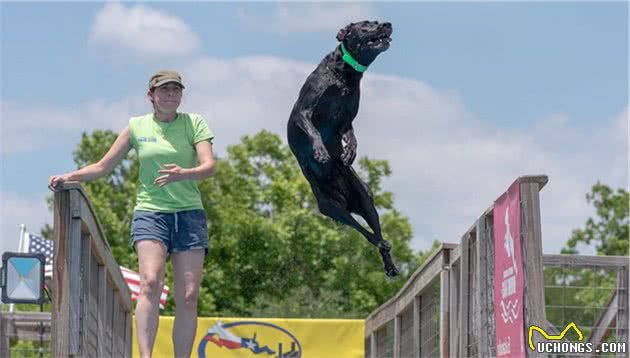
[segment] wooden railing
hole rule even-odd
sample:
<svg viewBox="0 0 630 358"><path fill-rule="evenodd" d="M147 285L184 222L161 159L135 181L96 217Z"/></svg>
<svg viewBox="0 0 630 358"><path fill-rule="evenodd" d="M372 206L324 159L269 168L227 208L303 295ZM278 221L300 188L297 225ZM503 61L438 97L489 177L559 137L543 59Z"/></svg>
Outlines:
<svg viewBox="0 0 630 358"><path fill-rule="evenodd" d="M55 247L53 275L52 316L52 357L88 356L93 357L131 357L132 337L132 305L130 291L115 260L90 202L83 188L77 183L67 183L54 195L54 233Z"/></svg>
<svg viewBox="0 0 630 358"><path fill-rule="evenodd" d="M51 314L48 312L0 312L0 357L11 357L11 341L32 341L49 342L51 339ZM28 351L29 354L18 354L15 356L35 356L34 351ZM46 356L50 356L50 352L45 351L41 346L40 348L46 353Z"/></svg>
<svg viewBox="0 0 630 358"><path fill-rule="evenodd" d="M458 244L443 244L410 278L399 292L367 317L365 333L365 358L456 357L487 357L496 356L496 337L494 283L493 205L491 205L465 233ZM525 285L523 315L525 328L531 325L543 327L552 333L555 329L545 318L544 267L552 267L607 269L617 271L617 284L606 307L596 320L596 324L588 338L591 343L598 344L612 328L619 342L628 342L628 257L602 257L567 255L542 255L542 247L539 192L547 182L547 176L525 176L517 179L519 185L521 202L521 247ZM540 356L527 348L527 356Z"/></svg>

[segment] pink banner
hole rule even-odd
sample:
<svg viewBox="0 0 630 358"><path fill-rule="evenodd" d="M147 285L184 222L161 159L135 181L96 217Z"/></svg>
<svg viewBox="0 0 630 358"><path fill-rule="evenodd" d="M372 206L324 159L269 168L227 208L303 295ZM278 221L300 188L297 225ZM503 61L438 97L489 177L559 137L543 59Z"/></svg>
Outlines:
<svg viewBox="0 0 630 358"><path fill-rule="evenodd" d="M505 193L495 201L493 210L495 255L494 274L494 292L496 331L496 347L497 357L507 356L512 357L526 357L523 310L524 298L524 278L521 249L520 224L520 195L519 184L516 180Z"/></svg>

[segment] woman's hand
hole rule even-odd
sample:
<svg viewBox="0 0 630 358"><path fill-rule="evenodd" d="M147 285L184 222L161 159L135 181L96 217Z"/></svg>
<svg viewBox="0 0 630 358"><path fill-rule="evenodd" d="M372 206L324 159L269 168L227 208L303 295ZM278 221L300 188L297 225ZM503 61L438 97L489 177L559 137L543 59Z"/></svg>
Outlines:
<svg viewBox="0 0 630 358"><path fill-rule="evenodd" d="M63 174L59 175L55 175L49 178L48 187L51 191L55 192L63 183L69 181L70 174Z"/></svg>
<svg viewBox="0 0 630 358"><path fill-rule="evenodd" d="M159 173L164 175L158 177L154 180L154 184L156 184L160 187L173 182L182 180L186 179L184 173L184 169L175 164L165 164L163 169L158 171Z"/></svg>

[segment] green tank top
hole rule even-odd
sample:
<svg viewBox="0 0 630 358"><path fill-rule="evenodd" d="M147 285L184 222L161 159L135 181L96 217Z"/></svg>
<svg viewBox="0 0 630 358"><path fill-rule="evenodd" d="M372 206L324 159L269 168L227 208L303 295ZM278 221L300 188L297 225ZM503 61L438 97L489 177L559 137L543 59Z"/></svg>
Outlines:
<svg viewBox="0 0 630 358"><path fill-rule="evenodd" d="M173 163L183 168L192 168L198 166L198 162L194 145L199 142L205 140L213 141L214 135L209 128L206 122L200 115L191 113L178 113L176 119L169 123L162 122L156 119L153 113L130 118L129 123L131 145L136 151L140 161L139 176L140 187L137 196L135 210L159 212L174 212L186 210L203 209L200 192L195 180L186 180L170 183L160 188L154 181L157 177L162 175L158 171L163 169L163 165Z"/></svg>

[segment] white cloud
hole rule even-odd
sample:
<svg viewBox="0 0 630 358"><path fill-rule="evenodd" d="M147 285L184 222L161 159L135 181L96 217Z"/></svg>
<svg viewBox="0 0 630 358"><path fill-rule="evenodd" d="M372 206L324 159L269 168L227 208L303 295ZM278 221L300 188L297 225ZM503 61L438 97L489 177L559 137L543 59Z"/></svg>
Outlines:
<svg viewBox="0 0 630 358"><path fill-rule="evenodd" d="M114 2L108 2L97 14L92 25L90 40L94 44L102 46L110 50L115 50L108 53L123 56L129 55L147 59L158 55L162 60L166 57L179 57L195 53L200 47L199 37L191 30L187 24L178 18L143 5L127 6Z"/></svg>
<svg viewBox="0 0 630 358"><path fill-rule="evenodd" d="M53 218L46 205L46 193L36 193L26 196L21 195L11 192L4 191L0 193L1 198L0 203L0 233L2 240L0 240L0 255L5 251L17 251L21 224L25 225L27 231L38 234L45 224L52 224Z"/></svg>
<svg viewBox="0 0 630 358"><path fill-rule="evenodd" d="M581 227L593 212L584 199L592 184L599 180L614 187L625 187L627 182L627 107L613 118L592 120L593 128L576 122L567 114L553 113L527 128L515 129L498 128L469 112L455 93L439 91L420 81L368 72L362 83L362 102L355 124L360 156L389 160L394 174L385 183L385 188L394 192L396 205L412 222L416 237L413 245L417 248L427 248L433 239L449 242L458 242L461 236L484 210L520 175L549 174L549 183L541 193L544 252L558 252L574 228ZM202 58L181 67L187 83L182 110L202 113L216 134L215 146L218 154L224 157L226 145L237 143L242 135L255 133L264 128L278 134L286 142L286 123L299 90L306 77L315 65L280 58L259 56L229 60ZM56 109L71 119L60 120L60 128L109 128L114 125L122 126L130 114L147 111L142 99L126 100L114 103L95 101L82 106L76 111ZM29 115L25 124L16 121L10 133L19 133L33 121L41 124L50 121L50 117ZM16 104L16 108L30 108L25 104Z"/></svg>
<svg viewBox="0 0 630 358"><path fill-rule="evenodd" d="M95 99L71 109L57 106L38 106L10 101L0 101L0 112L3 118L19 118L19 120L3 120L2 127L0 149L0 156L15 155L24 152L41 149L56 143L67 142L69 138L79 139L80 132L98 129L110 129L118 132L126 125L130 116L142 112L150 112L151 108L146 98L140 96L131 98L122 99L117 102L111 102L101 99Z"/></svg>
<svg viewBox="0 0 630 358"><path fill-rule="evenodd" d="M255 13L251 13L241 10L240 14L241 20L250 25L257 26L263 21L269 22L271 31L278 33L303 33L326 32L335 34L342 27L351 22L356 22L366 20L381 20L372 5L365 3L341 2L343 3L333 2L304 3L297 2L295 3L281 3L276 5L269 19L261 19L262 15Z"/></svg>

